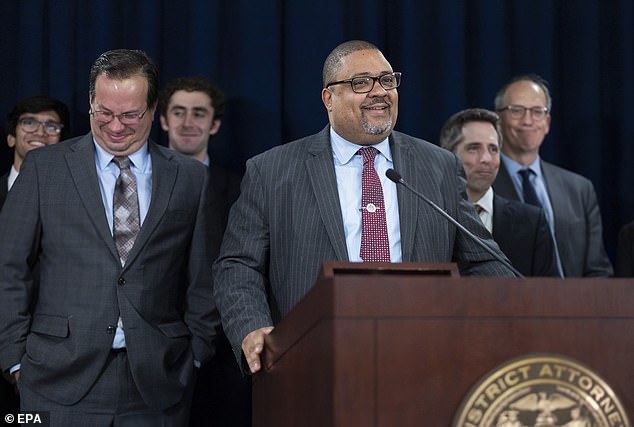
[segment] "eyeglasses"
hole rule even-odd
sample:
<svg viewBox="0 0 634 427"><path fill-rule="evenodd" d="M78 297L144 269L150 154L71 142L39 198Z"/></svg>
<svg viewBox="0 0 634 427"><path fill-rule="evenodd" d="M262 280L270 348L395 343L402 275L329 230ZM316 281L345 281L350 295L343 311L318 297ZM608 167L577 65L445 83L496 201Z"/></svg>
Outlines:
<svg viewBox="0 0 634 427"><path fill-rule="evenodd" d="M90 109L89 114L93 116L97 122L103 124L107 124L112 122L116 117L122 125L134 125L138 124L150 107L148 105L143 111L139 113L135 112L126 112L128 113L115 114L109 111L91 110Z"/></svg>
<svg viewBox="0 0 634 427"><path fill-rule="evenodd" d="M497 112L508 111L513 119L523 119L527 111L530 111L531 116L533 120L540 121L544 119L548 113L549 109L545 107L527 107L516 105L509 105L498 110Z"/></svg>
<svg viewBox="0 0 634 427"><path fill-rule="evenodd" d="M48 121L44 122L39 121L34 118L25 118L21 118L18 122L22 130L29 133L36 132L41 125L46 134L50 136L58 136L64 126L60 123Z"/></svg>
<svg viewBox="0 0 634 427"><path fill-rule="evenodd" d="M339 84L350 83L353 92L358 93L367 93L372 91L376 82L378 81L382 88L386 90L396 89L400 84L402 72L394 72L392 73L384 74L377 77L365 76L367 77L357 77L350 79L332 82L326 85L326 87Z"/></svg>

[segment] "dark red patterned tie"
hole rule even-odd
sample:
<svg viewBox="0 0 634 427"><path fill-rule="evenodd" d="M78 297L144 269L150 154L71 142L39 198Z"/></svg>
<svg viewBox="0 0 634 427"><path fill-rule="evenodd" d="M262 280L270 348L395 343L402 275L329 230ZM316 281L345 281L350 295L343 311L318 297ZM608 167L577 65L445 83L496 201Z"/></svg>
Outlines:
<svg viewBox="0 0 634 427"><path fill-rule="evenodd" d="M390 254L386 220L385 204L381 184L378 176L374 167L374 162L377 151L374 147L367 147L358 150L358 154L363 155L362 188L362 230L360 256L364 262L390 262Z"/></svg>
<svg viewBox="0 0 634 427"><path fill-rule="evenodd" d="M120 175L116 182L115 187L113 205L113 232L114 238L122 266L125 264L129 252L133 245L140 228L138 199L136 178L130 168L130 161L128 157L114 157L113 161L120 169Z"/></svg>

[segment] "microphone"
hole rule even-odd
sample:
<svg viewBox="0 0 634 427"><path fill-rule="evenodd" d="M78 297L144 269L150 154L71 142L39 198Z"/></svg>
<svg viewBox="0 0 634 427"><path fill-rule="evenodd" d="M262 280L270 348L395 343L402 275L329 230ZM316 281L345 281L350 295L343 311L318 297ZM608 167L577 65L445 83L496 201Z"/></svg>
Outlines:
<svg viewBox="0 0 634 427"><path fill-rule="evenodd" d="M398 172L391 168L386 171L387 178L397 184L401 184L410 191L414 193L418 197L424 201L436 211L468 236L473 241L493 256L496 260L500 262L512 271L517 277L521 278L525 277L520 272L498 253L491 248L487 243L467 229L461 224L426 196L416 190L404 180Z"/></svg>

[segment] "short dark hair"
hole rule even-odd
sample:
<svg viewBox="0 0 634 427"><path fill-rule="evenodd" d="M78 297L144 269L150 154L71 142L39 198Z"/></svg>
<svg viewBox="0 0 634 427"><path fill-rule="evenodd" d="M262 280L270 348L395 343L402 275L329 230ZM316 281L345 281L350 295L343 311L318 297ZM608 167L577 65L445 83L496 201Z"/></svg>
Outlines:
<svg viewBox="0 0 634 427"><path fill-rule="evenodd" d="M213 119L220 119L224 116L225 108L225 96L221 89L204 76L195 76L193 77L179 77L174 79L167 83L165 87L159 92L159 110L161 115L166 116L169 103L172 96L176 91L182 90L188 92L202 92L208 95L211 100L211 103L214 110L214 115Z"/></svg>
<svg viewBox="0 0 634 427"><path fill-rule="evenodd" d="M452 152L453 152L458 144L463 141L464 137L463 130L464 125L471 122L486 122L492 124L497 134L499 147L501 148L503 142L503 138L501 129L499 116L494 112L486 109L478 108L472 108L460 111L451 116L443 126L440 133L440 146Z"/></svg>
<svg viewBox="0 0 634 427"><path fill-rule="evenodd" d="M21 116L26 113L30 113L34 114L46 111L55 111L59 117L60 122L63 126L60 135L60 141L67 138L71 135L70 124L70 117L69 110L66 104L57 99L46 96L29 96L20 100L7 115L7 119L6 126L8 134L15 137L18 122Z"/></svg>
<svg viewBox="0 0 634 427"><path fill-rule="evenodd" d="M545 95L546 107L550 113L552 106L552 100L547 81L537 74L528 74L516 76L514 77L499 90L494 99L494 108L498 111L505 107L504 102L504 97L509 86L516 82L523 81L531 82L539 86Z"/></svg>
<svg viewBox="0 0 634 427"><path fill-rule="evenodd" d="M151 108L156 105L158 97L158 72L157 68L153 62L145 52L138 50L118 49L106 52L102 54L96 59L91 68L90 75L89 91L91 99L94 99L96 90L96 80L99 75L104 75L110 79L121 80L138 75L144 76L148 82L147 107Z"/></svg>
<svg viewBox="0 0 634 427"><path fill-rule="evenodd" d="M373 44L369 42L361 40L352 40L340 44L334 49L331 52L327 57L324 63L322 74L324 89L334 78L334 77L341 68L341 59L354 52L364 50L375 50L380 52L379 48Z"/></svg>

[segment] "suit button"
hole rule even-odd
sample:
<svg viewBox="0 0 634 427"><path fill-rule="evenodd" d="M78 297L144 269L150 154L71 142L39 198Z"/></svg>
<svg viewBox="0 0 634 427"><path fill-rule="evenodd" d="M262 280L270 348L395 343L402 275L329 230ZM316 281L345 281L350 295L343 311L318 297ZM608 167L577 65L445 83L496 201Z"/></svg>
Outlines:
<svg viewBox="0 0 634 427"><path fill-rule="evenodd" d="M118 280L118 285L120 286L124 286L126 283L125 279L122 277L121 276Z"/></svg>
<svg viewBox="0 0 634 427"><path fill-rule="evenodd" d="M108 325L106 331L108 334L112 334L115 333L116 330L116 326L114 325Z"/></svg>

